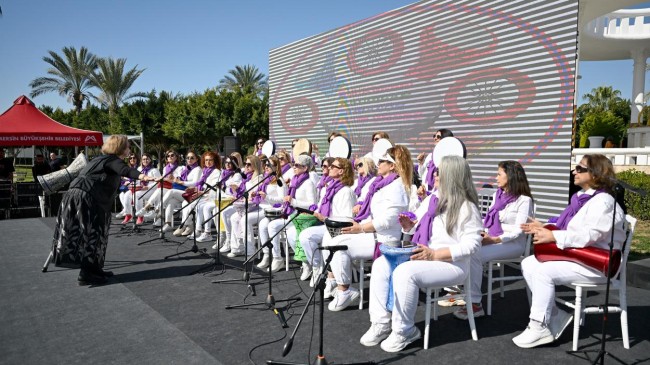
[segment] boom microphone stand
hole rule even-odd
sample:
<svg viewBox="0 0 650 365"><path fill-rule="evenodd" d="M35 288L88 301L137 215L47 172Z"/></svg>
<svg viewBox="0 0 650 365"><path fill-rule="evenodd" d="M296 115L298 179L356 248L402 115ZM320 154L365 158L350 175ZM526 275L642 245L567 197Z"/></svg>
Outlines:
<svg viewBox="0 0 650 365"><path fill-rule="evenodd" d="M159 207L161 215L163 214L164 204L164 179L175 171L175 168L160 178L159 182L160 200L160 207ZM162 240L162 243L176 242L176 241L165 238L165 233L163 230L164 224L162 224L159 230L159 237L141 242L137 244L139 246L151 242L158 240ZM151 189L145 193L140 199L143 199L149 192L154 190Z"/></svg>
<svg viewBox="0 0 650 365"><path fill-rule="evenodd" d="M263 304L265 305L274 312L280 321L283 328L288 328L288 325L284 316L283 312L275 307L275 303L282 302L289 302L293 303L302 299L300 298L292 298L277 300L275 300L272 291L272 265L269 264L268 269L268 284L269 292L265 301L238 305L227 305L225 309L243 308ZM272 237L266 242L244 262L244 266L250 261L266 247L270 249L273 247L272 240L290 224L297 216L296 214Z"/></svg>
<svg viewBox="0 0 650 365"><path fill-rule="evenodd" d="M323 353L324 333L324 291L327 272L335 251L346 250L349 248L343 244L338 246L329 246L321 248L331 251L331 253L327 258L324 266L326 269L321 272L310 296L297 323L295 328L289 339L284 346L282 356L286 356L291 350L295 336L310 305L314 299L317 292L320 294L319 323L319 351L315 363L319 365L328 365L327 361ZM267 364L272 365L298 365L298 363L276 361L268 359ZM372 362L364 362L349 364L347 365L370 365L375 363L371 361Z"/></svg>
<svg viewBox="0 0 650 365"><path fill-rule="evenodd" d="M136 195L136 181L139 180L134 180L131 184L131 189L130 187L132 198L131 205L132 219L130 225L123 225L118 233L118 236L124 235L129 236L133 234L139 234L144 233L142 229L136 225L135 207Z"/></svg>

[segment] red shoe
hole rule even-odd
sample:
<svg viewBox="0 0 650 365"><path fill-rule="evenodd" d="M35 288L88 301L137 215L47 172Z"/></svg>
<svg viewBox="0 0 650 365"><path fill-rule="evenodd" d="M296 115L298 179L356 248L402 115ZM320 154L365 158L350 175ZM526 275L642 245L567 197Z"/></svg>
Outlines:
<svg viewBox="0 0 650 365"><path fill-rule="evenodd" d="M129 214L127 214L122 222L122 224L126 224L130 222L132 220L133 216Z"/></svg>
<svg viewBox="0 0 650 365"><path fill-rule="evenodd" d="M138 218L137 216L136 225L142 225L144 222L144 217L140 216Z"/></svg>

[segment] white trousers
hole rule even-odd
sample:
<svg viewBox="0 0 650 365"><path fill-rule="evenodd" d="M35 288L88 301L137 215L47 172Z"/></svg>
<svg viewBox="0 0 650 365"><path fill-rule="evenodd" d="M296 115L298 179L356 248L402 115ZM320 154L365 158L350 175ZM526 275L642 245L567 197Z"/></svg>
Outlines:
<svg viewBox="0 0 650 365"><path fill-rule="evenodd" d="M177 209L187 203L182 196L183 191L175 189L169 189L165 194L163 200L163 209L165 213L165 218L164 222L171 224L173 223L173 214L175 209ZM189 214L189 208L182 211L182 223L186 219Z"/></svg>
<svg viewBox="0 0 650 365"><path fill-rule="evenodd" d="M597 271L578 264L566 261L558 261L540 262L532 255L522 261L522 271L527 284L532 294L530 315L529 318L538 322L548 324L553 312L555 311L555 285L565 285L575 281L597 283L602 283L606 281L606 277Z"/></svg>
<svg viewBox="0 0 650 365"><path fill-rule="evenodd" d="M414 321L419 299L419 288L436 287L442 287L462 283L466 276L469 268L468 259L457 262L427 261L408 261L398 266L393 272L393 281L394 302L392 314L385 308L388 298L389 288L390 266L385 257L381 256L373 263L370 283L369 306L370 319L372 323L379 323L386 324L391 323L392 330L400 334L407 332L414 326Z"/></svg>
<svg viewBox="0 0 650 365"><path fill-rule="evenodd" d="M360 234L343 234L335 237L323 243L324 246L335 245L347 245L349 250L343 251L336 251L333 256L330 267L338 285L350 285L352 276L352 261L361 259L368 260L372 259L375 247L375 237L373 233L362 233Z"/></svg>
<svg viewBox="0 0 650 365"><path fill-rule="evenodd" d="M147 199L146 204L156 208L159 208L160 204L160 197L161 193L160 188L156 185L154 189L156 190L147 195L146 201ZM167 192L166 190L165 193Z"/></svg>
<svg viewBox="0 0 650 365"><path fill-rule="evenodd" d="M481 246L478 252L471 256L471 284L472 302L477 303L481 302L482 292L483 265L491 260L504 259L511 259L520 257L523 253L525 249L525 242L512 242L510 243L493 244L489 245Z"/></svg>
<svg viewBox="0 0 650 365"><path fill-rule="evenodd" d="M268 218L264 218L259 222L258 229L260 233L260 238L262 242L268 241L270 237L274 237L272 241L272 254L274 258L281 258L281 250L279 233L288 221L284 219L279 219L269 220ZM293 226L293 223L289 223L289 224L286 228L288 237L288 231L293 227L293 237L295 238L295 228ZM268 254L268 248L264 248L263 252ZM286 255L289 255L289 252L285 252ZM294 240L295 245L295 239Z"/></svg>
<svg viewBox="0 0 650 365"><path fill-rule="evenodd" d="M312 226L305 229L300 233L299 238L300 243L304 251L308 261L313 267L319 267L323 264L321 252L318 248L323 242L325 236L329 236L325 225L319 225L317 226Z"/></svg>

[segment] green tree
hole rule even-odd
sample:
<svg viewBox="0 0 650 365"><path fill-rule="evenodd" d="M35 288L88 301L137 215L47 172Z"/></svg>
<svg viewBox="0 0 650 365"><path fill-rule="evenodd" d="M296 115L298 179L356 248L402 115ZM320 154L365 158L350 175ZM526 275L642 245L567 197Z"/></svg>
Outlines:
<svg viewBox="0 0 650 365"><path fill-rule="evenodd" d="M116 59L110 58L101 58L97 60L98 69L90 75L92 84L101 90L100 95L95 98L100 104L108 109L110 116L114 116L119 107L126 101L136 97L145 97L147 94L139 92L128 94L133 84L145 69L138 70L137 65L131 69L125 72L126 58L120 58ZM118 129L111 132L121 132Z"/></svg>
<svg viewBox="0 0 650 365"><path fill-rule="evenodd" d="M97 67L97 58L84 47L78 51L73 47L64 47L62 56L53 51L48 51L49 55L42 59L51 66L47 71L48 77L40 77L33 80L29 85L32 89L30 96L35 97L44 93L51 92L57 92L62 96L67 96L68 100L74 105L74 108L78 114L82 109L84 101L93 96L88 90L93 86L89 78L90 73L94 71Z"/></svg>
<svg viewBox="0 0 650 365"><path fill-rule="evenodd" d="M597 135L606 137L610 136L615 139L615 143L619 143L625 134L628 128L631 113L629 100L620 98L620 91L614 89L610 86L602 86L592 89L590 93L584 95L583 99L588 102L579 106L576 112L576 133L579 137L579 147L586 147L588 136L595 136Z"/></svg>
<svg viewBox="0 0 650 365"><path fill-rule="evenodd" d="M239 91L245 94L251 94L260 95L266 92L268 85L265 75L259 71L257 67L252 65L247 65L243 66L237 66L233 69L229 70L227 75L219 81L219 87L231 91Z"/></svg>

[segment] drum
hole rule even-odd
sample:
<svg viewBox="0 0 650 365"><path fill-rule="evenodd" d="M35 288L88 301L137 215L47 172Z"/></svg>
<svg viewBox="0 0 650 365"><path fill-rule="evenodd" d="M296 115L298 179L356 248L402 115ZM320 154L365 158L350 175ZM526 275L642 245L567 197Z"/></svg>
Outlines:
<svg viewBox="0 0 650 365"><path fill-rule="evenodd" d="M464 144L458 139L454 137L447 137L440 140L436 146L433 155L434 164L438 167L440 166L443 157L450 155L463 156L461 157L466 158L467 152Z"/></svg>
<svg viewBox="0 0 650 365"><path fill-rule="evenodd" d="M220 203L216 198L215 201L215 205L219 210L223 210L227 206L233 201L233 197L222 197ZM221 226L216 228L221 232L226 232L226 226L223 219L223 216L220 215L220 221L219 226Z"/></svg>
<svg viewBox="0 0 650 365"><path fill-rule="evenodd" d="M392 278L392 273L398 265L399 265L410 260L410 256L412 255L413 247L395 247L388 244L379 244L379 249L389 264L391 274L389 278L389 290L387 302L386 307L388 311L392 311L394 303L394 296Z"/></svg>
<svg viewBox="0 0 650 365"><path fill-rule="evenodd" d="M387 139L385 139L381 138L375 142L372 152L372 158L376 166L377 164L378 166L379 159L385 154L388 149L392 147L392 143Z"/></svg>
<svg viewBox="0 0 650 365"><path fill-rule="evenodd" d="M136 185L135 187L131 186L129 186L129 189L131 193L133 193L145 189L145 187L140 185Z"/></svg>
<svg viewBox="0 0 650 365"><path fill-rule="evenodd" d="M341 229L347 227L351 227L353 224L353 219L344 217L330 217L325 220L325 223L327 230L332 238L333 238L341 234Z"/></svg>
<svg viewBox="0 0 650 365"><path fill-rule="evenodd" d="M339 158L337 157L349 159L351 156L351 144L348 139L342 136L336 136L331 142L329 146L329 156L332 157Z"/></svg>
<svg viewBox="0 0 650 365"><path fill-rule="evenodd" d="M265 208L264 211L265 217L269 220L274 220L282 217L282 208Z"/></svg>
<svg viewBox="0 0 650 365"><path fill-rule="evenodd" d="M270 157L275 154L276 148L276 143L270 140L267 140L263 145L261 151L262 149L262 153L268 157Z"/></svg>
<svg viewBox="0 0 650 365"><path fill-rule="evenodd" d="M299 240L299 236L302 231L303 230L309 227L320 224L320 221L314 216L310 214L298 214L293 221L294 226L296 229L295 250L294 255L294 260L299 261L306 262L307 260L306 255Z"/></svg>
<svg viewBox="0 0 650 365"><path fill-rule="evenodd" d="M309 156L311 156L312 151L312 147L311 143L308 139L302 138L297 141L293 148L292 152L294 160L296 160L298 156L304 153L305 153Z"/></svg>

